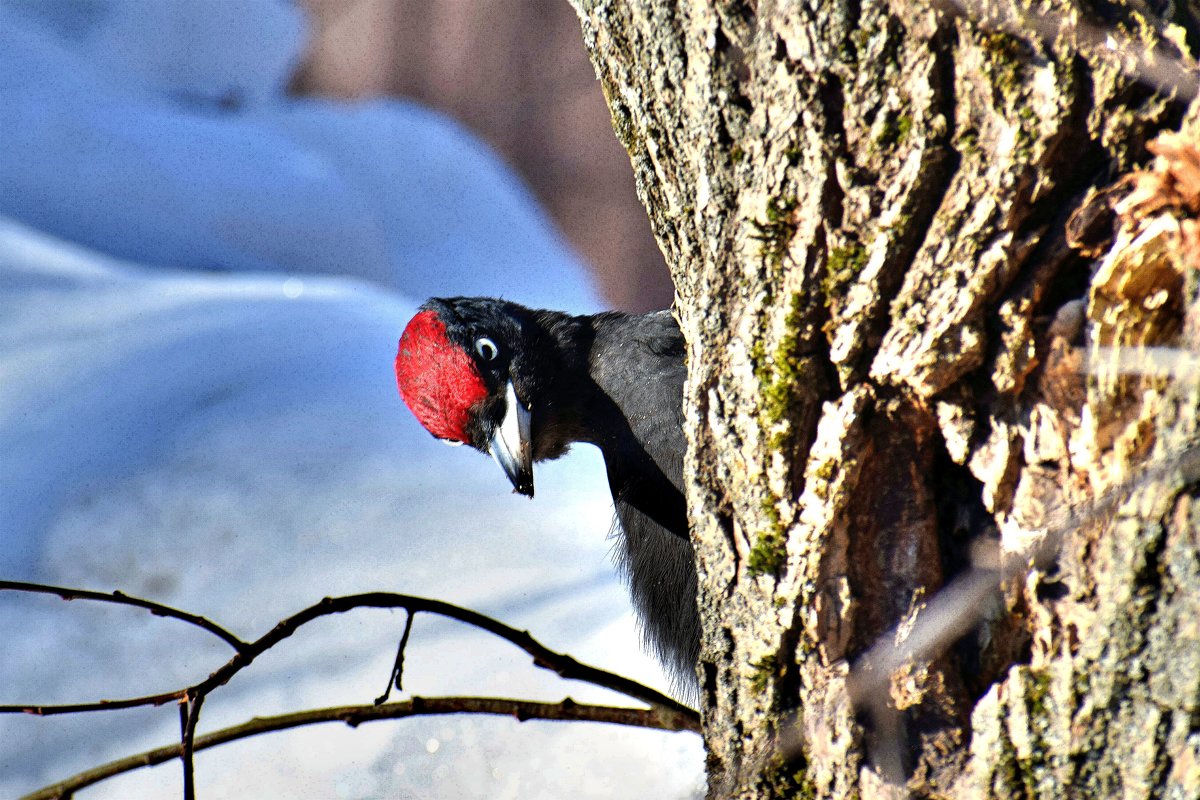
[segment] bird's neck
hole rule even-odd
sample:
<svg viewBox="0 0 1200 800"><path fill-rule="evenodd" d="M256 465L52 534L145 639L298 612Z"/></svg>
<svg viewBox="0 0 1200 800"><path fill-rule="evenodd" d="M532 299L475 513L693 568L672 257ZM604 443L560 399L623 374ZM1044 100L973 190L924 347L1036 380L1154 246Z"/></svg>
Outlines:
<svg viewBox="0 0 1200 800"><path fill-rule="evenodd" d="M574 442L590 443L600 448L609 462L636 444L620 405L625 389L624 382L608 371L596 369L596 365L610 363L621 358L621 344L611 325L606 324L613 315L575 316L548 312L541 321L554 357L543 356L543 363L555 362L554 374L541 385L535 416L535 459L557 458Z"/></svg>
<svg viewBox="0 0 1200 800"><path fill-rule="evenodd" d="M658 315L635 316L612 313L573 319L571 325L559 325L555 346L560 360L554 383L547 383L542 417L548 424L534 434L536 459L558 457L573 441L595 444L603 453L610 489L622 516L636 514L678 536L687 537L686 509L680 487L683 445L680 414L683 376L682 343L674 323Z"/></svg>

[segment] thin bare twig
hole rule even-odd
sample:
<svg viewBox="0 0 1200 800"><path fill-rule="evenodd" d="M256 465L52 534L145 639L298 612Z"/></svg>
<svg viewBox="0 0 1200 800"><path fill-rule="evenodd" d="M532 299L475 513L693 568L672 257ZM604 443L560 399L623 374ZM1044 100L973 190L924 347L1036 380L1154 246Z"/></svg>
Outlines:
<svg viewBox="0 0 1200 800"><path fill-rule="evenodd" d="M181 735L180 756L183 772L183 800L195 800L194 769L195 733L199 718L200 708L206 695L201 694L193 696L189 693L186 700L181 706Z"/></svg>
<svg viewBox="0 0 1200 800"><path fill-rule="evenodd" d="M180 731L180 743L177 747L182 764L183 774L183 794L184 800L194 800L194 778L190 753L186 752L183 742L186 738L186 734L189 716L189 704L186 698L178 706Z"/></svg>
<svg viewBox="0 0 1200 800"><path fill-rule="evenodd" d="M1148 47L1114 28L1089 23L1077 14L1069 16L1046 10L1030 12L1013 2L1000 3L977 0L938 0L938 6L950 13L973 21L985 30L1001 32L1027 39L1031 34L1050 44L1064 39L1086 55L1110 63L1127 76L1150 87L1165 97L1174 97L1190 104L1200 92L1200 75L1194 63L1187 62L1159 45Z"/></svg>
<svg viewBox="0 0 1200 800"><path fill-rule="evenodd" d="M1174 381L1194 383L1200 380L1200 354L1184 349L1165 347L1095 347L1095 358L1084 359L1084 371L1089 374L1101 375L1108 370L1117 376L1133 375L1147 377L1169 378Z"/></svg>
<svg viewBox="0 0 1200 800"><path fill-rule="evenodd" d="M245 643L206 618L116 592L112 594L3 580L0 589L58 595L66 599L82 599L142 607L160 615L180 619L221 636L235 647L236 655L201 682L177 691L134 698L62 705L25 704L0 706L0 713L61 714L161 705L172 700L180 704L181 743L110 763L31 794L28 798L69 797L75 790L129 770L180 757L184 768L184 800L194 799L193 754L200 750L257 733L328 721L342 721L355 726L361 722L425 714L466 713L503 714L526 718L601 721L667 730L700 732L699 714L667 696L625 677L581 663L569 656L547 648L530 635L480 613L431 599L382 591L327 599L286 618L257 640ZM408 615L390 680L400 689L404 653L416 612L424 612L455 619L509 641L528 653L536 666L551 670L563 678L588 682L650 705L649 709L578 705L568 698L557 705L496 698L415 698L404 703L324 709L265 719L257 719L230 729L196 737L200 708L206 696L311 620L359 608L404 608Z"/></svg>
<svg viewBox="0 0 1200 800"><path fill-rule="evenodd" d="M880 736L871 757L889 781L902 784L903 741L899 713L888 703L891 677L907 665L927 663L942 653L955 641L981 623L1001 596L1003 579L1051 567L1067 534L1086 525L1107 523L1126 499L1148 484L1175 476L1188 483L1200 477L1200 444L1171 455L1142 469L1139 474L1113 486L1092 501L1077 508L1063 507L1053 513L1039 542L1029 551L1008 553L1000 563L972 567L935 594L903 634L896 628L879 637L871 648L854 664L847 681L847 690L853 703L871 715L876 727L897 730L897 736Z"/></svg>
<svg viewBox="0 0 1200 800"><path fill-rule="evenodd" d="M398 645L395 661L383 694L374 700L374 705L381 705L387 701L390 696L393 686L398 691L402 691L402 680L405 652L410 635L415 614L407 611L405 627Z"/></svg>
<svg viewBox="0 0 1200 800"><path fill-rule="evenodd" d="M71 704L16 704L0 705L0 714L22 713L37 716L46 716L101 711L108 711L140 707L160 706L173 702L180 703L187 689L185 689L138 697Z"/></svg>
<svg viewBox="0 0 1200 800"><path fill-rule="evenodd" d="M483 697L414 697L407 701L378 705L361 705L315 709L276 716L255 718L239 725L197 736L192 749L197 752L230 742L265 733L330 722L340 722L355 727L363 723L416 716L441 715L465 713L510 716L518 720L593 721L669 731L699 732L698 720L689 720L654 709L639 709L574 703L569 697L558 703L547 703ZM170 761L180 756L180 746L171 744L98 766L24 796L21 800L62 800L79 790L120 774Z"/></svg>
<svg viewBox="0 0 1200 800"><path fill-rule="evenodd" d="M554 651L537 641L526 631L516 629L483 614L438 600L387 592L374 592L326 599L278 623L274 629L250 645L245 652L237 655L194 688L198 691L207 692L226 682L261 653L290 636L301 626L318 618L346 612L358 608L404 608L413 613L431 613L457 620L486 631L515 645L531 656L535 665L552 671L566 679L581 680L618 692L638 701L689 717L694 717L696 712L664 694L622 676L584 664L565 654Z"/></svg>
<svg viewBox="0 0 1200 800"><path fill-rule="evenodd" d="M202 616L183 611L160 603L128 595L119 591L108 593L33 583L7 580L0 580L0 591L14 591L28 593L56 595L67 602L78 599L134 607L150 611L153 615L182 621L199 628L221 639L231 646L235 651L240 652L247 647L247 643L226 629Z"/></svg>
<svg viewBox="0 0 1200 800"><path fill-rule="evenodd" d="M1110 487L1092 502L1077 508L1063 508L1052 514L1041 540L1032 551L1008 553L1001 565L976 566L961 575L937 593L921 610L901 642L895 629L880 637L875 644L856 664L851 676L851 693L864 699L885 689L891 675L908 663L926 661L935 657L954 641L981 622L988 609L988 601L1000 591L1002 577L1024 574L1033 569L1045 569L1053 563L1067 534L1088 524L1106 522L1132 493L1151 483L1176 475L1186 482L1200 477L1200 449L1200 445L1179 452L1145 468L1137 475Z"/></svg>
<svg viewBox="0 0 1200 800"><path fill-rule="evenodd" d="M526 631L521 631L480 613L438 600L388 592L374 592L326 599L281 621L269 632L253 642L245 643L233 657L203 681L175 692L133 698L66 705L28 704L0 706L0 713L25 713L41 715L87 712L156 705L183 700L186 695L205 695L227 682L264 652L290 636L305 624L319 618L360 608L406 609L411 613L423 612L451 618L493 634L519 647L531 656L535 665L552 671L565 679L580 680L614 691L686 719L698 719L695 711L664 694L617 674L581 663L568 655L554 651L537 641ZM31 584L33 591L65 592L80 598L112 602L108 595Z"/></svg>

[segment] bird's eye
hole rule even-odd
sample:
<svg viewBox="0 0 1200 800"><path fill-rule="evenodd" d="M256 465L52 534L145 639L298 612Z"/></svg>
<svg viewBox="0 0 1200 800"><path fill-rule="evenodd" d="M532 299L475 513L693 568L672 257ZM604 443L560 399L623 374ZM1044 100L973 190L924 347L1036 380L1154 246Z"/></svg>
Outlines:
<svg viewBox="0 0 1200 800"><path fill-rule="evenodd" d="M455 447L461 446L463 443L462 441L451 439L440 439L439 441L448 446Z"/></svg>
<svg viewBox="0 0 1200 800"><path fill-rule="evenodd" d="M481 337L475 341L475 348L478 354L486 361L494 360L497 356L499 351L495 343L490 339L486 337Z"/></svg>

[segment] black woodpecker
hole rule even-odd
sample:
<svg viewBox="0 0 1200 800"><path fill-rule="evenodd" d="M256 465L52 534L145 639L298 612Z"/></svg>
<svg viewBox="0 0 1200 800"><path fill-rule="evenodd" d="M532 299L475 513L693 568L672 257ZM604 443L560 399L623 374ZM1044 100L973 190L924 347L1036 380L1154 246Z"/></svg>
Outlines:
<svg viewBox="0 0 1200 800"><path fill-rule="evenodd" d="M667 310L638 316L612 312L588 316L573 316L489 298L430 299L408 324L400 340L395 366L400 395L421 424L435 437L451 443L464 443L495 458L519 494L534 496L532 463L562 456L573 442L593 443L602 451L620 530L614 552L640 620L644 641L665 667L677 689L690 694L695 690L700 631L696 600L696 576L682 489L684 344L677 324Z"/></svg>

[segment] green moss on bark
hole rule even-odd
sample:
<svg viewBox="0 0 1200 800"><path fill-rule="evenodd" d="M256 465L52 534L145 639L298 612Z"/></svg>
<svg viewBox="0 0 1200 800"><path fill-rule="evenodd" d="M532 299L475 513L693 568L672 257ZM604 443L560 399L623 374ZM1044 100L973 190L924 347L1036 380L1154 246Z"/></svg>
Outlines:
<svg viewBox="0 0 1200 800"><path fill-rule="evenodd" d="M768 498L763 501L761 508L769 526L765 531L760 532L749 554L747 566L750 575L778 574L787 561L786 542L788 537L774 498Z"/></svg>
<svg viewBox="0 0 1200 800"><path fill-rule="evenodd" d="M768 760L758 780L759 788L767 790L772 797L791 798L798 800L814 800L818 796L816 787L809 775L807 761L802 756L788 759L778 752Z"/></svg>
<svg viewBox="0 0 1200 800"><path fill-rule="evenodd" d="M760 243L759 254L776 267L781 263L796 232L796 221L794 217L798 202L795 198L774 198L768 203L765 220L749 220L753 231L749 236Z"/></svg>
<svg viewBox="0 0 1200 800"><path fill-rule="evenodd" d="M862 272L868 261L867 251L858 241L834 248L830 251L826 264L825 276L822 281L822 291L827 301L841 296L847 287Z"/></svg>

